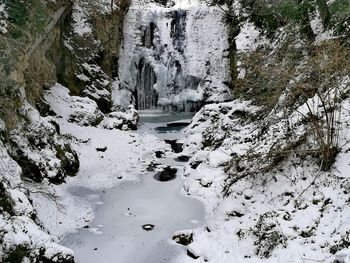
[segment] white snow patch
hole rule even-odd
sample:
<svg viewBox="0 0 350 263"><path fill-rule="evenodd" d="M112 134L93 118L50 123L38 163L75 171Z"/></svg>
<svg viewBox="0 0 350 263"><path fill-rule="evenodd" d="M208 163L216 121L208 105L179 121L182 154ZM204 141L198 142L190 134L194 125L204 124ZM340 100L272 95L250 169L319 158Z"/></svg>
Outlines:
<svg viewBox="0 0 350 263"><path fill-rule="evenodd" d="M235 38L236 42L237 50L243 52L252 51L256 49L259 45L266 44L268 43L268 41L265 37L261 35L261 31L258 29L256 27L253 23L249 22L245 22L241 28L239 35Z"/></svg>

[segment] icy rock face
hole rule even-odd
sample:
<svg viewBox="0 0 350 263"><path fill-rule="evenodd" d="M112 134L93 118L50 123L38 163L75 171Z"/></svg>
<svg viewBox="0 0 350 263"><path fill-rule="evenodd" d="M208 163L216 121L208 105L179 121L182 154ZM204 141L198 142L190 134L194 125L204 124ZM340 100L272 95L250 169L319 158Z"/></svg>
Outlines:
<svg viewBox="0 0 350 263"><path fill-rule="evenodd" d="M228 54L227 29L223 23L221 11L215 8L200 5L189 8L183 8L180 4L170 8L164 8L157 6L139 7L135 4L130 9L125 19L124 28L124 41L121 51L119 63L119 73L120 81L112 89L113 105L126 108L129 104L135 104L138 110L160 107L166 110L191 111L196 110L205 102L213 102L224 101L230 99L230 93L227 84L230 78L228 68ZM125 97L121 101L120 96Z"/></svg>
<svg viewBox="0 0 350 263"><path fill-rule="evenodd" d="M26 121L20 125L10 133L9 137L11 148L11 154L19 164L23 171L23 175L39 183L46 178L53 183L61 183L67 175L75 175L79 168L79 162L77 154L75 153L59 134L59 125L50 117L41 117L38 111L28 103L25 103L21 110Z"/></svg>

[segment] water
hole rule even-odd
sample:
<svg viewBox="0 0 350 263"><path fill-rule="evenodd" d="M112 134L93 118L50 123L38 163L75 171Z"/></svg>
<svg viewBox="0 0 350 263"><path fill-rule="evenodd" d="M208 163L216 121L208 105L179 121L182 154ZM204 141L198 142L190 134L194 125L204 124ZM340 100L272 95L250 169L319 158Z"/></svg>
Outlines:
<svg viewBox="0 0 350 263"><path fill-rule="evenodd" d="M96 216L89 228L81 230L77 233L68 235L61 244L73 249L77 263L94 263L98 262L109 263L150 263L171 262L178 253L185 253L183 246L172 243L171 238L175 231L195 228L203 224L204 212L203 206L199 201L189 198L181 191L183 182L181 176L177 176L175 180L164 182L157 181L153 177L155 172L141 175L139 182L125 182L112 189L100 190L100 200L104 203L96 208ZM138 133L156 133L156 128L160 126L166 127L167 122L185 121L192 117L189 113L166 114L156 111L146 111L141 113L141 124ZM172 130L157 135L162 138L177 138L182 136L181 131ZM181 173L183 163L174 161L174 154L162 161L162 163L176 165L179 170L178 175ZM70 191L78 196L87 192L77 187ZM146 224L156 225L152 231L146 231L141 227Z"/></svg>

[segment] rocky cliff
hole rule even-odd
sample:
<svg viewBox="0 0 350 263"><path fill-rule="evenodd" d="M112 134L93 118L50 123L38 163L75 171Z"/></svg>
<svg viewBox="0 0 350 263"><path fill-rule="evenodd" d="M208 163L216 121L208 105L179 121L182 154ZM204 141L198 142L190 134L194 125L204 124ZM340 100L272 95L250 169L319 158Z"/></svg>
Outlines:
<svg viewBox="0 0 350 263"><path fill-rule="evenodd" d="M0 262L21 262L24 257L34 262L74 262L72 252L58 245L58 240L47 232L37 220L30 196L31 193L38 192L53 200L56 196L44 187L50 183L58 184L64 182L66 176L73 176L79 169L79 158L65 137L60 134L60 127L51 117L54 113L43 98L44 91L58 81L65 84L69 88L72 95L86 96L96 101L96 109L100 116L98 120L87 125L97 125L103 120L103 112L111 112L111 79L116 76L118 55L124 14L128 5L116 5L111 7L108 1L93 3L89 1L68 1L64 0L48 1L35 0L27 1L6 1L0 2L0 95L1 147L0 207L1 211L0 222Z"/></svg>

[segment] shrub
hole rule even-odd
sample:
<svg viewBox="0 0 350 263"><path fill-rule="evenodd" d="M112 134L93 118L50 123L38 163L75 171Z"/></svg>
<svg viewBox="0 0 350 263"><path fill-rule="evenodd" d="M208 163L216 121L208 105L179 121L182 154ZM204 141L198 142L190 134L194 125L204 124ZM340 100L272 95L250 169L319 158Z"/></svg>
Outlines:
<svg viewBox="0 0 350 263"><path fill-rule="evenodd" d="M326 171L330 169L335 159L339 147L338 143L340 120L341 103L344 91L339 88L350 67L348 62L350 58L350 47L341 43L340 40L333 40L322 43L322 46L315 48L310 54L310 58L307 64L304 68L304 77L297 85L292 96L301 98L306 104L308 113L304 116L310 127L317 147L316 151L319 156L321 169ZM308 98L315 96L315 98L312 102L308 102Z"/></svg>
<svg viewBox="0 0 350 263"><path fill-rule="evenodd" d="M29 13L28 4L26 1L22 0L7 0L5 1L9 17L9 21L14 24L20 26L22 26L26 24Z"/></svg>

